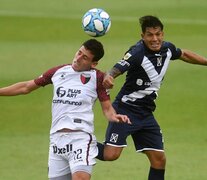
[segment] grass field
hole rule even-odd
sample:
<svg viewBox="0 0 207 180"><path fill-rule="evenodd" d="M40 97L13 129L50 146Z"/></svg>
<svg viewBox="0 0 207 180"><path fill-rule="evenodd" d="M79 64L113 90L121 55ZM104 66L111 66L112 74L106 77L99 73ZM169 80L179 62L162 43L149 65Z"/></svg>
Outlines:
<svg viewBox="0 0 207 180"><path fill-rule="evenodd" d="M179 0L171 1L165 0L151 1L129 0L125 1L115 0L86 0L37 0L33 1L21 0L0 0L0 87L19 81L33 79L49 68L60 64L69 63L82 42L89 38L81 29L81 17L89 8L100 7L104 9L111 15L112 25L110 32L105 36L98 39L105 44L106 55L98 67L104 71L110 68L120 58L127 48L141 38L138 23L138 17L149 14L158 15L165 25L165 39L174 42L178 47L192 50L207 57L207 38L206 34L207 22L207 0ZM207 85L206 81L207 73L206 67L189 65L179 61L171 63L160 92L155 114L164 132L167 161L166 180L204 180L207 176L207 113L206 109L207 103ZM47 180L47 166L49 134L51 119L51 109L52 87L48 86L26 96L8 97L0 97L0 180ZM135 153L132 141L129 137L128 142L129 146L124 151L120 159L113 162L104 162L98 161L93 171L92 180L147 180L149 164L144 155ZM95 107L96 127L95 133L99 141L103 141L107 123L100 110L99 102ZM120 76L116 81L116 87L110 92L113 100L125 78Z"/></svg>

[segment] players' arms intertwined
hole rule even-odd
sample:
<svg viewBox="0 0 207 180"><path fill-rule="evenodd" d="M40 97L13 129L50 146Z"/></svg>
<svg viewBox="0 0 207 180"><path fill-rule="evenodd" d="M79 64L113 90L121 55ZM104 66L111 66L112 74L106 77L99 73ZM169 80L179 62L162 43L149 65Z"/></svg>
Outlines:
<svg viewBox="0 0 207 180"><path fill-rule="evenodd" d="M113 84L114 78L115 78L119 76L121 74L122 74L117 68L113 67L112 69L107 72L105 76L103 81L103 85L106 89L110 89L113 88L114 82Z"/></svg>
<svg viewBox="0 0 207 180"><path fill-rule="evenodd" d="M182 54L180 58L180 59L184 61L192 64L207 65L207 58L204 57L193 52L189 50L186 50L182 49Z"/></svg>
<svg viewBox="0 0 207 180"><path fill-rule="evenodd" d="M131 124L130 120L129 119L126 115L117 114L112 105L110 100L108 100L100 102L101 104L102 109L103 113L108 120L114 122L118 122Z"/></svg>
<svg viewBox="0 0 207 180"><path fill-rule="evenodd" d="M0 96L12 96L24 94L27 94L36 89L40 87L41 86L36 85L34 81L35 80L31 80L29 81L19 82L12 85L6 87L0 88Z"/></svg>

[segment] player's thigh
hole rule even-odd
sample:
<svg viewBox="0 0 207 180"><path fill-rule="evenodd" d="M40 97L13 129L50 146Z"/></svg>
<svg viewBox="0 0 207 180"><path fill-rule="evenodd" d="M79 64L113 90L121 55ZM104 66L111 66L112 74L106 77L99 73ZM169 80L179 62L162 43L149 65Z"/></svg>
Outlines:
<svg viewBox="0 0 207 180"><path fill-rule="evenodd" d="M51 146L50 149L49 153L48 168L48 177L50 178L61 177L67 174L71 174L69 164L67 160L61 156L56 154L53 152L53 148Z"/></svg>
<svg viewBox="0 0 207 180"><path fill-rule="evenodd" d="M126 147L127 145L126 139L128 135L127 130L128 128L126 123L121 123L109 122L107 129L106 134L105 144L118 147Z"/></svg>
<svg viewBox="0 0 207 180"><path fill-rule="evenodd" d="M49 152L48 167L48 177L51 178L60 177L71 173L68 161L63 155L65 154L62 154L64 146L62 146L62 137L60 133L56 133L56 134L51 135L50 140Z"/></svg>
<svg viewBox="0 0 207 180"><path fill-rule="evenodd" d="M70 168L72 169L79 166L88 166L96 164L96 157L98 153L98 150L96 138L93 134L91 134L83 132L76 132L72 134L65 137L67 138L71 138L73 139L71 142L73 146L72 145L72 150L70 154L69 160Z"/></svg>
<svg viewBox="0 0 207 180"><path fill-rule="evenodd" d="M143 124L143 128L137 131L135 132L137 133L132 134L132 137L137 151L140 152L147 150L164 151L164 145L163 136L161 130L159 126L156 122L154 118L155 117L151 117L151 119L146 119L146 121L144 125Z"/></svg>

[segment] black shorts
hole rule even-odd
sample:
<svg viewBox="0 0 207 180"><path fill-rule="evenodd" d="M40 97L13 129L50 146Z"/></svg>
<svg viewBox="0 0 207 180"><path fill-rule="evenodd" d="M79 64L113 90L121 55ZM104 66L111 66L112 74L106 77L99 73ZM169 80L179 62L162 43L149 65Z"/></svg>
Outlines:
<svg viewBox="0 0 207 180"><path fill-rule="evenodd" d="M114 105L114 107L117 113L127 115L130 119L132 123L132 124L119 123L109 122L106 133L106 137L105 144L117 147L123 147L127 146L127 144L126 139L130 134L132 138L137 152L141 152L147 150L164 151L163 137L162 134L160 127L154 117L153 114L143 110L139 113L135 113L129 110L122 106L118 107Z"/></svg>

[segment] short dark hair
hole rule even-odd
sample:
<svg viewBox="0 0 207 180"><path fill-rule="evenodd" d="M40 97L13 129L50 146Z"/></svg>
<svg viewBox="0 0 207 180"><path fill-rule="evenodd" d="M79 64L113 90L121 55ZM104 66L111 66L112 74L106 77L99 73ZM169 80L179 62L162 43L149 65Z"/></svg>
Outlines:
<svg viewBox="0 0 207 180"><path fill-rule="evenodd" d="M87 50L91 51L91 52L94 56L93 61L99 61L104 55L104 48L101 42L100 42L95 39L90 39L86 41L82 44Z"/></svg>
<svg viewBox="0 0 207 180"><path fill-rule="evenodd" d="M160 27L162 31L164 28L164 26L160 20L156 16L146 15L148 16L144 16L139 19L139 23L140 23L142 30L143 34L146 30L146 28L151 27L155 28L156 27Z"/></svg>

